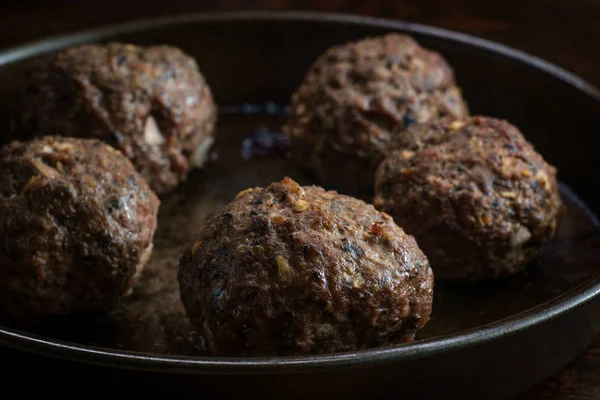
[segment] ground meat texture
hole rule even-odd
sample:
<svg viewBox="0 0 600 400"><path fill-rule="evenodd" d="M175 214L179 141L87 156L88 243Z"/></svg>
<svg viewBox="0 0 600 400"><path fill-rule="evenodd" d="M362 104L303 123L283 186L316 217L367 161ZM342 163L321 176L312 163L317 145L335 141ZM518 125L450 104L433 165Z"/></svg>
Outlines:
<svg viewBox="0 0 600 400"><path fill-rule="evenodd" d="M159 46L144 48L127 44L111 43L106 45L85 45L64 50L55 55L47 62L39 64L29 72L28 85L25 89L18 116L13 124L14 134L23 139L32 134L39 136L59 134L65 136L101 139L125 154L157 193L164 193L185 179L190 168L202 165L212 142L217 112L211 92L193 59L177 48L166 46Z"/></svg>
<svg viewBox="0 0 600 400"><path fill-rule="evenodd" d="M45 317L107 309L123 296L129 293L151 254L159 201L143 179L121 153L98 140L55 137L46 137L28 142L14 142L4 147L0 156L0 314L18 322L37 322Z"/></svg>
<svg viewBox="0 0 600 400"><path fill-rule="evenodd" d="M420 46L409 36L398 34L390 34L382 37L371 38L334 47L326 51L310 68L298 90L292 95L290 120L286 129L292 143L295 159L307 169L313 171L321 182L331 187L350 192L373 191L375 169L387 152L391 139L409 126L447 115L458 117L468 115L468 109L454 80L453 71L441 55Z"/></svg>
<svg viewBox="0 0 600 400"><path fill-rule="evenodd" d="M448 118L411 128L397 138L396 151L384 160L378 169L374 203L376 207L391 214L396 222L416 238L429 260L437 278L478 281L503 277L521 271L538 252L541 246L553 236L562 207L557 187L556 170L541 157L516 127L503 120L475 116L458 119Z"/></svg>
<svg viewBox="0 0 600 400"><path fill-rule="evenodd" d="M185 249L180 262L179 279L183 303L192 322L201 333L211 354L221 356L256 356L312 354L361 349L410 341L418 330L428 321L432 306L433 276L427 260L412 237L395 225L390 217L359 200L317 187L301 187L291 179L286 178L265 188L248 189L238 194L234 201L209 219L200 229L195 241Z"/></svg>

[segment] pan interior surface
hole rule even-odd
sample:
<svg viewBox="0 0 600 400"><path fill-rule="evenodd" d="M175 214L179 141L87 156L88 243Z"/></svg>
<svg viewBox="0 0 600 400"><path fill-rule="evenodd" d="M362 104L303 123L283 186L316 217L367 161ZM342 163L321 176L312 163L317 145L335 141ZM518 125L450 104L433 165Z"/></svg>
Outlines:
<svg viewBox="0 0 600 400"><path fill-rule="evenodd" d="M221 113L219 139L212 153L212 160L204 170L197 170L174 192L163 197L153 255L134 294L123 300L118 308L108 315L64 318L33 328L35 333L65 341L89 344L94 346L150 353L203 356L203 350L194 344L194 335L180 301L177 274L178 261L182 249L207 217L233 199L238 192L249 187L264 186L287 175L305 185L316 183L285 156L285 136L280 132L281 124L285 122L285 115L248 115L241 106L237 108L243 113ZM562 184L561 195L567 209L553 241L544 247L543 251L524 273L500 281L480 284L436 284L434 311L431 319L416 339L431 339L483 326L527 310L563 294L596 274L594 249L600 248L600 238L594 217L571 189ZM278 111L284 107L270 105ZM259 110L267 107L253 107Z"/></svg>

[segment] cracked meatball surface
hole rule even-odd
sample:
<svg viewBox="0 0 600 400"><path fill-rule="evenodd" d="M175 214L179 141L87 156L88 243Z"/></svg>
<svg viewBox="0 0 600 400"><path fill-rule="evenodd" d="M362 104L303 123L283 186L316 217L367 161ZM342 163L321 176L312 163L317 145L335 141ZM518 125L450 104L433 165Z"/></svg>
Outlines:
<svg viewBox="0 0 600 400"><path fill-rule="evenodd" d="M55 135L101 139L125 154L158 194L167 192L184 180L191 166L201 166L212 142L217 111L211 92L194 59L177 48L166 46L141 47L127 44L110 43L105 45L85 45L66 49L52 56L49 61L41 63L29 71L29 85L25 88L17 116L13 124L13 138L22 139L31 134L36 136Z"/></svg>
<svg viewBox="0 0 600 400"><path fill-rule="evenodd" d="M312 354L361 349L410 341L428 320L432 309L433 276L427 260L412 237L395 225L390 217L359 200L317 187L302 187L288 177L265 188L256 188L243 191L225 208L211 217L200 229L195 241L185 249L180 262L179 277L182 299L191 320L203 337L211 354L222 356L255 356Z"/></svg>
<svg viewBox="0 0 600 400"><path fill-rule="evenodd" d="M291 116L286 130L291 140L294 157L303 167L314 172L322 183L344 191L372 191L375 170L386 153L393 138L409 126L444 116L460 117L468 114L468 109L455 82L452 69L440 54L422 47L410 37L402 34L390 34L348 43L330 48L311 66L301 85L293 95L291 103Z"/></svg>
<svg viewBox="0 0 600 400"><path fill-rule="evenodd" d="M34 322L50 316L109 309L117 300L131 291L152 251L152 240L156 226L159 201L129 161L120 152L97 140L56 137L45 137L28 142L14 142L4 147L0 156L0 313L7 318L24 323Z"/></svg>
<svg viewBox="0 0 600 400"><path fill-rule="evenodd" d="M428 258L437 278L469 280L473 281L498 278L520 272L553 235L562 209L554 167L548 164L526 140L517 128L504 120L476 116L457 119L449 118L413 127L397 137L394 152L383 161L378 169L374 203L376 207L389 213L399 225L415 237Z"/></svg>

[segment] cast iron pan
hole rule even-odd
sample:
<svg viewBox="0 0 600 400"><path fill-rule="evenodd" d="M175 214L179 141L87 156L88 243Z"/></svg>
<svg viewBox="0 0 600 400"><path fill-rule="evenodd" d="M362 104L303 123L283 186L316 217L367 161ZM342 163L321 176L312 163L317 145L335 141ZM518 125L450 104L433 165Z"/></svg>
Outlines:
<svg viewBox="0 0 600 400"><path fill-rule="evenodd" d="M195 171L180 188L163 198L154 255L135 294L108 315L58 320L24 331L9 327L0 327L4 376L2 386L5 391L24 373L34 384L17 386L21 392L42 388L46 394L55 386L66 394L71 385L85 386L96 394L119 394L127 384L140 396L148 394L190 397L243 395L252 398L448 398L501 399L519 393L557 371L583 349L600 329L600 233L593 210L600 210L600 194L593 189L600 184L600 163L595 162L600 141L600 92L564 70L516 50L465 35L416 24L350 16L303 13L234 13L184 16L132 23L40 42L0 53L0 106L6 111L22 78L24 68L32 59L73 44L116 40L145 45L164 43L178 46L195 56L221 107L218 136L211 163L203 170ZM563 199L568 209L556 237L522 275L485 285L437 285L433 318L414 343L359 352L295 358L232 359L207 357L191 340L193 334L182 310L175 277L180 248L208 214L232 199L239 190L276 181L287 175L303 183L313 183L287 157L280 127L285 120L287 102L311 62L330 45L391 31L408 32L424 45L440 51L453 66L473 113L506 118L516 124L544 157L558 167Z"/></svg>

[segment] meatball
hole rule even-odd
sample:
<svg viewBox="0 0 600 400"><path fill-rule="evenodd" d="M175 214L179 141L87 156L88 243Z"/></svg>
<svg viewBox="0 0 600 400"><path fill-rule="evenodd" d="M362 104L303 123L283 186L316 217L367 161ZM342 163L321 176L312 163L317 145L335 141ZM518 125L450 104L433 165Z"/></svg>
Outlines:
<svg viewBox="0 0 600 400"><path fill-rule="evenodd" d="M32 133L37 136L60 134L64 136L100 139L124 153L157 193L164 193L185 179L191 166L201 166L212 142L216 116L216 108L211 92L193 59L177 48L166 46L159 46L144 48L127 44L111 43L106 45L85 45L64 50L30 71L29 84L25 89L18 116L13 124L13 135L21 139Z"/></svg>
<svg viewBox="0 0 600 400"><path fill-rule="evenodd" d="M288 177L265 188L248 189L239 193L233 202L211 217L201 228L194 242L185 249L180 262L179 277L182 299L192 323L201 334L211 354L223 356L255 356L311 354L361 349L410 341L429 319L432 307L433 276L427 260L413 238L393 223L392 218L359 200L315 187L302 187Z"/></svg>
<svg viewBox="0 0 600 400"><path fill-rule="evenodd" d="M295 159L306 169L314 172L318 179L325 184L349 192L372 192L375 171L397 133L416 123L421 123L446 115L457 117L468 115L468 109L454 80L453 71L441 55L420 46L409 36L398 34L390 34L385 36L367 39L334 47L326 51L310 68L301 85L292 97L291 116L286 130L290 138Z"/></svg>
<svg viewBox="0 0 600 400"><path fill-rule="evenodd" d="M25 323L36 322L48 316L90 312L109 308L120 298L130 292L152 252L152 241L156 226L159 200L125 157L118 151L95 139L81 139L58 137L46 137L27 142L14 142L4 147L0 156L0 313L6 318Z"/></svg>
<svg viewBox="0 0 600 400"><path fill-rule="evenodd" d="M547 163L525 139L518 129L504 120L476 116L457 119L447 117L438 121L412 127L397 138L396 149L381 164L377 171L374 203L376 207L391 214L396 222L415 237L428 258L437 278L475 281L493 279L517 273L537 254L541 246L553 236L562 207L557 185L555 168Z"/></svg>

